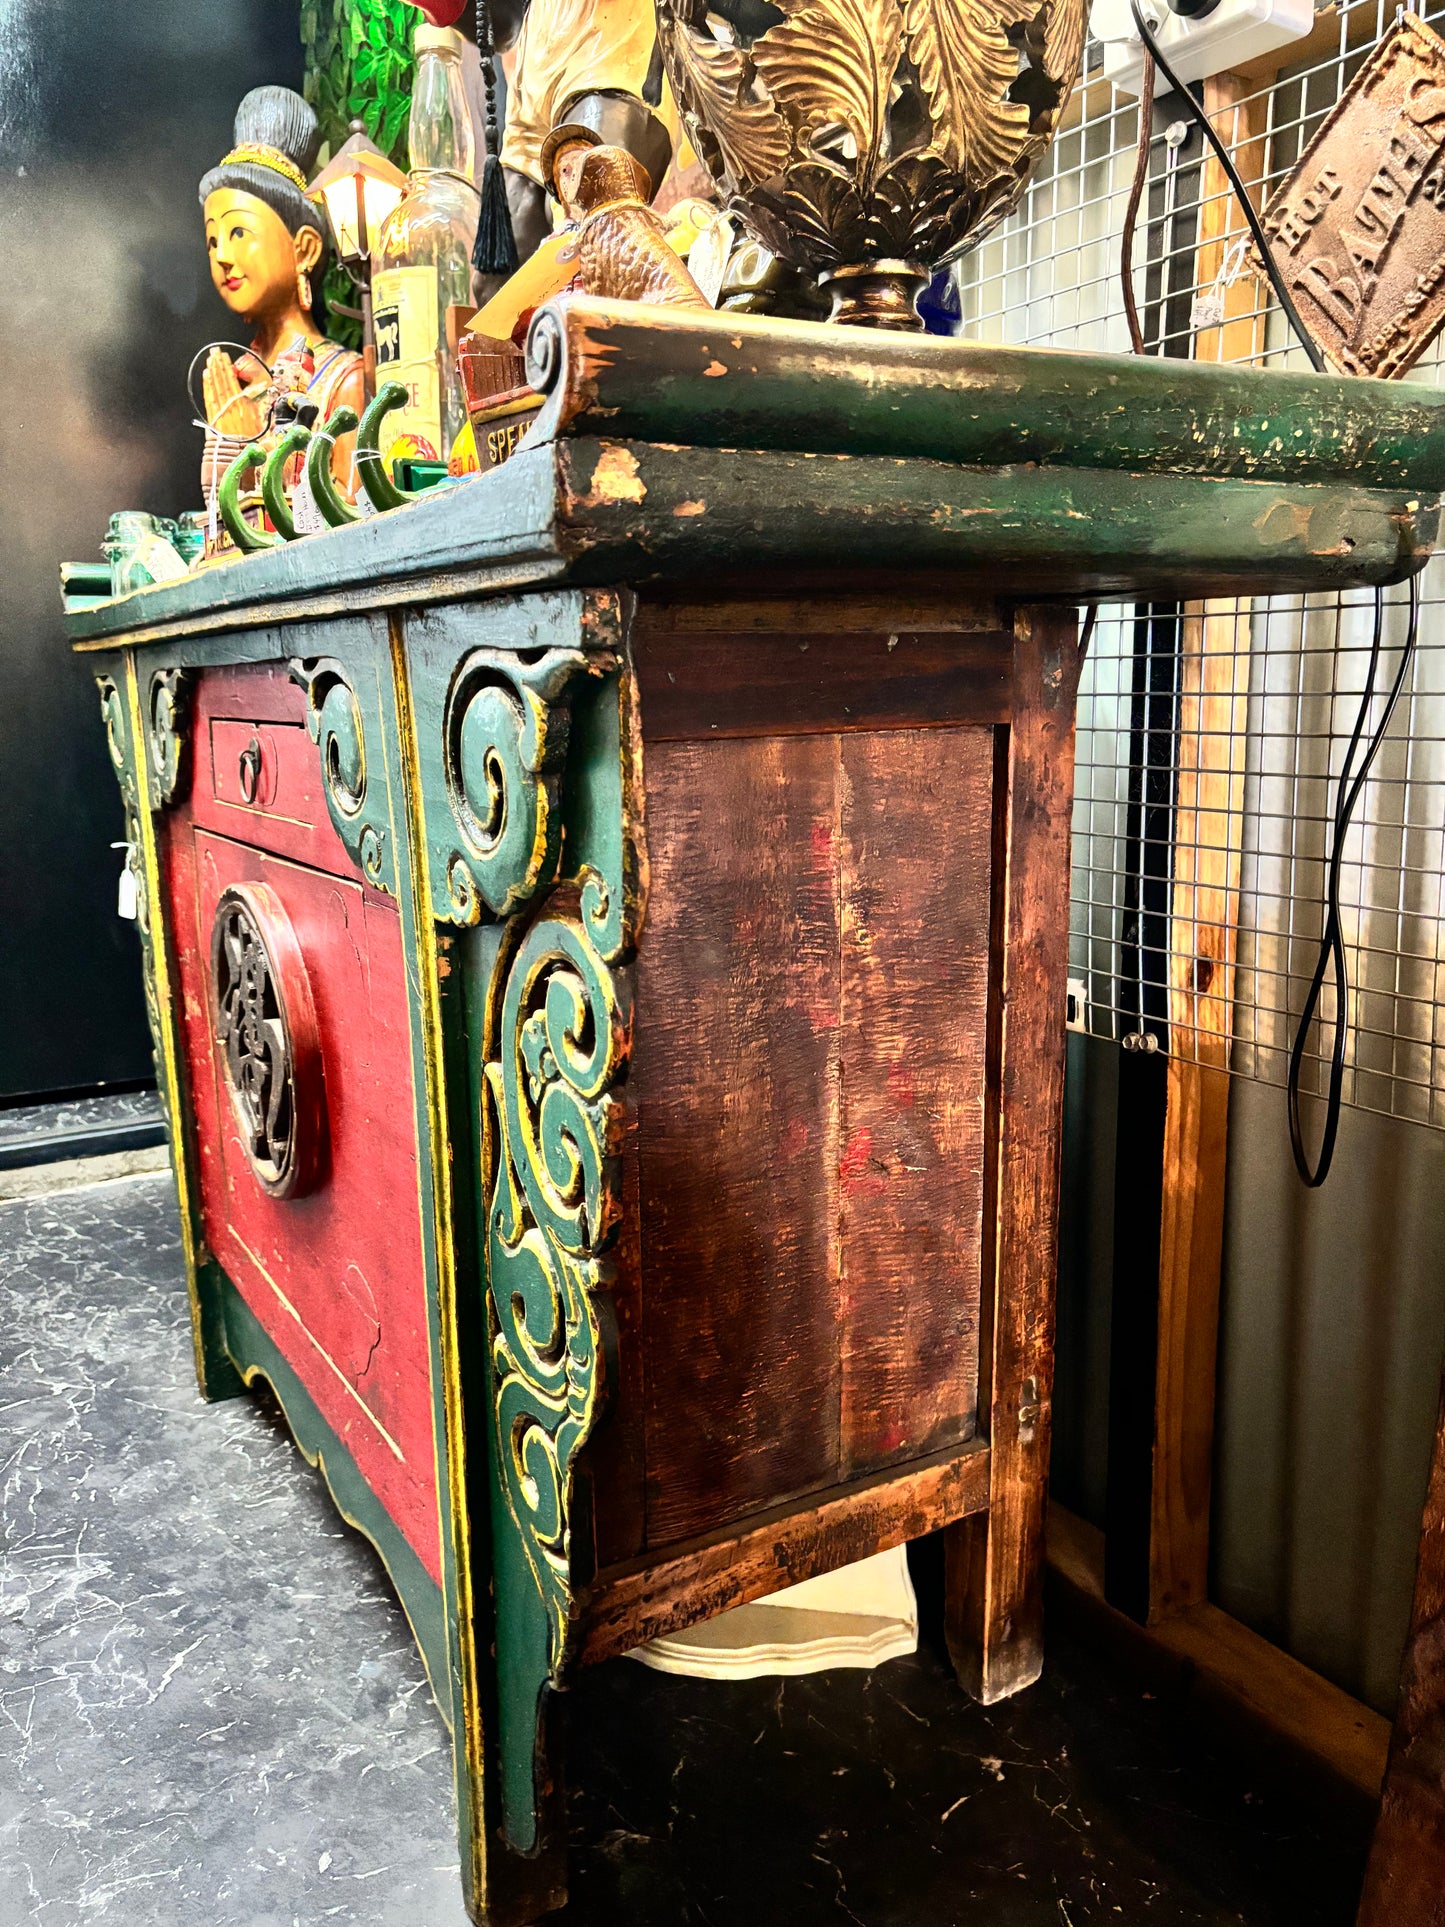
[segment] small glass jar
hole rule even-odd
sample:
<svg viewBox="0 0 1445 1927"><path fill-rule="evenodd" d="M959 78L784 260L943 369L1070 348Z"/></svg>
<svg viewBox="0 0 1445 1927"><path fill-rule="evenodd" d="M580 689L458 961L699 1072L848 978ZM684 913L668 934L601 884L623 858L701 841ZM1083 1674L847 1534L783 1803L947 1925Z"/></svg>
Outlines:
<svg viewBox="0 0 1445 1927"><path fill-rule="evenodd" d="M169 539L188 569L193 569L204 554L208 530L208 516L206 510L194 510L183 513L174 526L175 532Z"/></svg>
<svg viewBox="0 0 1445 1927"><path fill-rule="evenodd" d="M121 511L111 517L101 552L111 568L112 591L115 596L124 596L159 582L178 579L188 573L187 565L169 538L169 532L176 527L144 511Z"/></svg>

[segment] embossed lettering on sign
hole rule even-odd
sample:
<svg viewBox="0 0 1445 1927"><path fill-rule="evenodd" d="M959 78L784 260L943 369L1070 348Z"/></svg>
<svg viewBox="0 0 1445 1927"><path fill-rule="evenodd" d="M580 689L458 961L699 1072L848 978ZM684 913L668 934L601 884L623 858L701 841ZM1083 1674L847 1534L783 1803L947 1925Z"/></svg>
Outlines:
<svg viewBox="0 0 1445 1927"><path fill-rule="evenodd" d="M1413 15L1405 15L1375 49L1265 210L1264 225L1277 263L1312 335L1335 368L1354 374L1398 375L1413 365L1445 322L1445 40Z"/></svg>

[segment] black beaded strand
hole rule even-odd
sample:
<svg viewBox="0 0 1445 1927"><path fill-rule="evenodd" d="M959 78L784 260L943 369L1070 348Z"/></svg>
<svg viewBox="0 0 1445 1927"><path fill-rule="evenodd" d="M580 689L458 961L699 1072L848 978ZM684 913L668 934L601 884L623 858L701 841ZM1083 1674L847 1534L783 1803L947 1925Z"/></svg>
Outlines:
<svg viewBox="0 0 1445 1927"><path fill-rule="evenodd" d="M485 95L485 125L486 155L483 173L478 227L473 253L473 267L482 275L510 275L520 266L501 160L502 132L498 107L498 82L490 0L476 0L476 29Z"/></svg>

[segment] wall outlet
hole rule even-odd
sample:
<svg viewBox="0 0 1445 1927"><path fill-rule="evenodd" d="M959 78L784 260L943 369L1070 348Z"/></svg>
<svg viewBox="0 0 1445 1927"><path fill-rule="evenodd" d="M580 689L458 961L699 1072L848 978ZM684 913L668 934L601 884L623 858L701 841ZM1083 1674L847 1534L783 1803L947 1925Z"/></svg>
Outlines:
<svg viewBox="0 0 1445 1927"><path fill-rule="evenodd" d="M1087 1030L1088 994L1086 981L1080 978L1070 977L1067 981L1066 1014L1067 1029L1083 1032Z"/></svg>
<svg viewBox="0 0 1445 1927"><path fill-rule="evenodd" d="M1141 0L1141 7L1165 55L1183 83L1194 82L1238 66L1309 34L1315 19L1313 0L1223 0L1206 15L1189 17L1174 12L1163 0ZM1128 0L1094 0L1090 23L1092 33L1104 46L1103 74L1121 93L1137 97L1142 79L1144 53ZM1156 74L1155 95L1168 90L1162 74Z"/></svg>

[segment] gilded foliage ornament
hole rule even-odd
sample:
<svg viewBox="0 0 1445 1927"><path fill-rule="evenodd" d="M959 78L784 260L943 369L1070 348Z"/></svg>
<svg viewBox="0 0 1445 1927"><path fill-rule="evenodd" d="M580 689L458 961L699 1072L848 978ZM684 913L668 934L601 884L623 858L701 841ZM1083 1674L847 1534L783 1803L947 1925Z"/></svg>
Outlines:
<svg viewBox="0 0 1445 1927"><path fill-rule="evenodd" d="M832 284L835 319L903 329L920 326L913 303L929 272L980 239L1010 211L1051 139L1079 72L1087 13L1085 0L657 0L659 30L670 76L694 143L728 198L774 253Z"/></svg>

